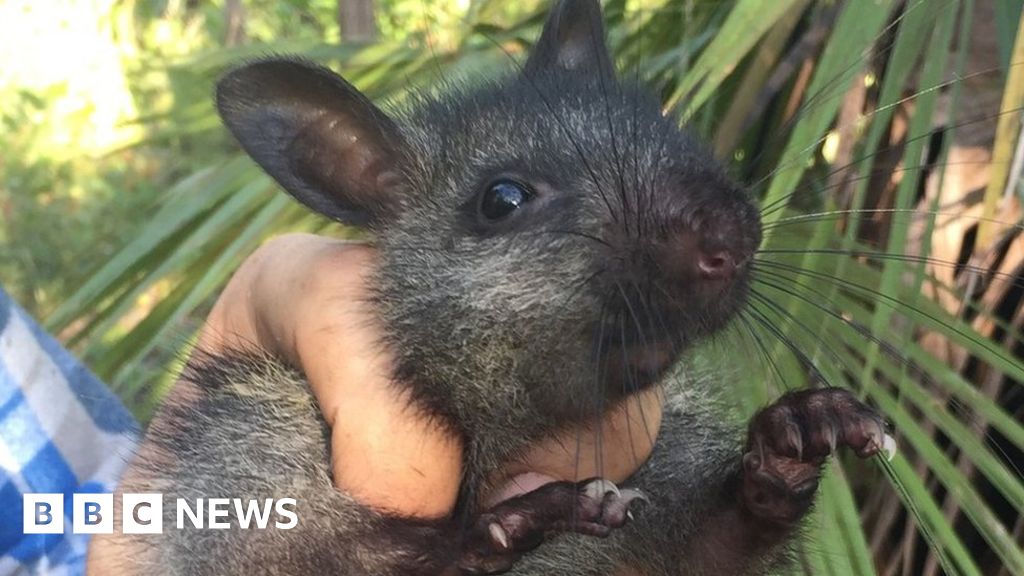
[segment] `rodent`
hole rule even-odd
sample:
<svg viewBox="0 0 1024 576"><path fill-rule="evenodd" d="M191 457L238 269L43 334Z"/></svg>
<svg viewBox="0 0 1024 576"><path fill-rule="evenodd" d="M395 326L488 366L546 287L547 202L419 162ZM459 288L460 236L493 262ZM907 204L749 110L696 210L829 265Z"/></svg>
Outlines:
<svg viewBox="0 0 1024 576"><path fill-rule="evenodd" d="M146 439L147 457L136 461L123 492L156 492L193 499L222 493L298 498L299 526L290 530L168 531L136 540L140 553L123 567L126 573L223 574L450 574L467 573L656 575L761 573L786 560L786 547L814 498L820 466L836 446L849 446L865 457L888 447L878 414L844 391L829 389L791 393L752 418L747 431L730 425L714 395L725 384L707 372L681 374L678 361L692 346L725 327L743 304L761 231L756 205L697 140L678 128L646 90L617 79L606 46L597 0L561 0L554 6L536 46L521 69L503 79L431 93L415 93L403 113L389 116L332 71L306 62L280 58L255 61L229 72L218 84L217 104L225 123L247 152L296 199L329 218L370 228L381 260L374 282L374 302L397 360L397 381L406 383L412 402L464 439L465 459L460 503L453 517L432 521L390 517L366 508L331 485L327 430L302 375L279 360L253 351L192 358L183 375L199 395L188 407L165 405ZM487 475L553 432L652 386L663 386L667 396L659 438L650 459L620 489L602 481L555 482L493 505L479 502Z"/></svg>

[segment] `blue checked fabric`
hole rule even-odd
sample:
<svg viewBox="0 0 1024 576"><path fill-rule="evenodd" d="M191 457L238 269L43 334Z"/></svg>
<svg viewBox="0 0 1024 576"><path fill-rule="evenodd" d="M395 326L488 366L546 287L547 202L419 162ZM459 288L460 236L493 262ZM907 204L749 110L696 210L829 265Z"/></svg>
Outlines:
<svg viewBox="0 0 1024 576"><path fill-rule="evenodd" d="M72 493L111 492L134 449L139 426L120 402L100 381L44 331L0 289L0 576L31 574L50 576L79 575L84 573L84 559L89 536L71 534ZM64 493L64 534L22 534L23 493Z"/></svg>

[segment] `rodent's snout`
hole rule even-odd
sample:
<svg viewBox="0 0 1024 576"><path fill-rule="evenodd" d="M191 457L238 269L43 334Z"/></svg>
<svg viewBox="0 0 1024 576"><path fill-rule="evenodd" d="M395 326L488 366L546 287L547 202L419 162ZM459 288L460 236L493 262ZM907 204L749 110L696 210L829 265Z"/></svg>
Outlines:
<svg viewBox="0 0 1024 576"><path fill-rule="evenodd" d="M725 190L719 188L704 196L694 195L686 197L663 195L654 199L653 208L640 210L644 216L627 232L621 226L608 225L601 243L613 256L600 260L598 292L606 299L597 309L602 313L584 329L599 338L607 366L602 370L610 390L620 390L624 386L641 387L658 379L678 358L683 349L724 327L747 300L751 262L762 237L758 210L739 189Z"/></svg>
<svg viewBox="0 0 1024 576"><path fill-rule="evenodd" d="M730 243L717 240L711 241L706 240L698 240L695 258L696 271L699 278L706 281L727 281L733 278L738 268L745 265L746 259L736 247L735 243Z"/></svg>
<svg viewBox="0 0 1024 576"><path fill-rule="evenodd" d="M735 271L737 266L736 260L732 253L726 250L721 250L710 254L700 250L697 256L697 264L700 275L703 279L710 280L727 280L731 278Z"/></svg>
<svg viewBox="0 0 1024 576"><path fill-rule="evenodd" d="M622 266L604 268L608 298L599 321L591 326L603 344L598 348L606 353L604 374L610 390L619 390L626 386L639 387L658 380L687 346L724 327L746 300L750 264L761 234L756 210L748 202L727 206L722 203L709 212L681 209L669 216L659 212L660 221L631 237L619 236L616 240L628 242L621 257L612 260ZM607 246L617 246L611 240Z"/></svg>
<svg viewBox="0 0 1024 576"><path fill-rule="evenodd" d="M736 273L745 269L753 254L752 243L734 221L726 223L716 223L702 231L694 232L698 237L694 257L698 277L707 281L725 281L732 280Z"/></svg>
<svg viewBox="0 0 1024 576"><path fill-rule="evenodd" d="M756 239L745 224L746 217L736 214L704 215L699 218L678 219L667 227L667 234L661 239L659 252L660 266L670 277L690 285L697 283L701 292L715 293L725 289L740 274L745 271L753 255Z"/></svg>

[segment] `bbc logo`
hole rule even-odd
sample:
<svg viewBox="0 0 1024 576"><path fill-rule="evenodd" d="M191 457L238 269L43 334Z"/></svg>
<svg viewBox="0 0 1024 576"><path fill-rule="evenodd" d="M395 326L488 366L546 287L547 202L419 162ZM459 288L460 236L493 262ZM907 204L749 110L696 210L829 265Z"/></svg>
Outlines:
<svg viewBox="0 0 1024 576"><path fill-rule="evenodd" d="M56 493L23 494L23 534L61 534L65 532L64 494ZM72 532L80 534L113 534L113 494L92 493L76 494L72 497ZM128 534L158 534L162 532L163 499L161 494L123 494L122 499L122 532Z"/></svg>
<svg viewBox="0 0 1024 576"><path fill-rule="evenodd" d="M297 502L296 498L240 498L208 497L191 499L177 498L171 502L168 517L177 519L171 522L175 529L209 529L218 530L234 528L260 530L270 528L289 530L298 525ZM25 493L23 497L23 533L28 534L56 534L65 533L66 516L72 519L71 532L81 534L111 534L114 530L114 495L101 493L72 494L72 510L64 511L65 495L57 493ZM161 534L163 530L164 510L163 495L158 493L128 494L121 494L121 532L128 534Z"/></svg>

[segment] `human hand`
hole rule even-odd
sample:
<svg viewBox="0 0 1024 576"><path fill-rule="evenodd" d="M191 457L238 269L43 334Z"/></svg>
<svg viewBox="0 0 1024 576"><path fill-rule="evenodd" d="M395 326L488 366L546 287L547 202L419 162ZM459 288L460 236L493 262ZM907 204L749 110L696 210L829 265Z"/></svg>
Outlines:
<svg viewBox="0 0 1024 576"><path fill-rule="evenodd" d="M380 326L368 297L368 280L376 260L372 247L316 236L294 234L276 238L259 249L242 265L222 293L207 320L196 346L210 353L258 347L301 369L308 379L331 432L334 485L366 505L400 516L434 518L447 516L454 507L461 479L462 439L411 405L407 392L392 381L392 359L380 337ZM570 428L528 449L524 457L492 475L493 492L483 498L488 505L554 480L580 480L597 475L618 483L630 476L649 455L660 424L661 408L660 390L655 389L635 395L607 411L601 420Z"/></svg>
<svg viewBox="0 0 1024 576"><path fill-rule="evenodd" d="M197 348L214 353L257 347L288 362L305 374L331 432L332 466L335 485L366 505L403 516L429 518L445 516L454 507L461 477L462 441L411 406L406 393L391 381L391 360L383 343L369 301L367 278L374 264L374 250L367 246L312 235L292 234L272 239L246 260L223 290L201 333Z"/></svg>

